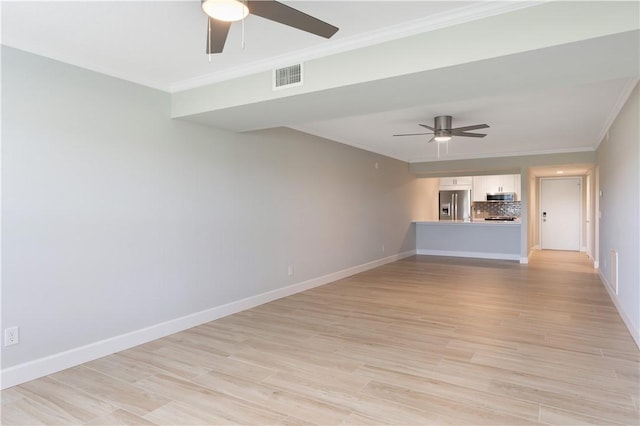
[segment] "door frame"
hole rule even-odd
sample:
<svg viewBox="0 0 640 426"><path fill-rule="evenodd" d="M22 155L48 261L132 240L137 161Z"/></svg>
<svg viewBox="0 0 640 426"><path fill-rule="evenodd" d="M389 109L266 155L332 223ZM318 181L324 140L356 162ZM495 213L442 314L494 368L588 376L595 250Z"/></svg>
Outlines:
<svg viewBox="0 0 640 426"><path fill-rule="evenodd" d="M542 211L543 181L561 180L578 179L580 184L579 199L579 231L578 252L582 252L582 248L584 247L584 225L583 221L584 215L584 176L564 176L560 177L541 177L540 179L538 195L538 216L537 220L538 226L538 239L541 251L543 249L542 228Z"/></svg>

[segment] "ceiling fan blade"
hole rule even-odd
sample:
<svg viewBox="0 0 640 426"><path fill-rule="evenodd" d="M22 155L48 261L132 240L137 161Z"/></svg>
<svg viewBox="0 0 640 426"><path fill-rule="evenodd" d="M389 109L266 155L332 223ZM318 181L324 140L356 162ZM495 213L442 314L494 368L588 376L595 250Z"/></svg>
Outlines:
<svg viewBox="0 0 640 426"><path fill-rule="evenodd" d="M207 54L213 54L222 52L226 41L231 24L231 22L219 21L212 18L208 18L207 40L206 51Z"/></svg>
<svg viewBox="0 0 640 426"><path fill-rule="evenodd" d="M477 125L474 125L462 127L451 129L454 135L458 132L462 132L472 130L482 129L485 128L489 128L489 125L485 124L481 124Z"/></svg>
<svg viewBox="0 0 640 426"><path fill-rule="evenodd" d="M486 134L472 133L463 132L459 132L457 133L453 133L452 132L453 136L472 137L481 138L487 136Z"/></svg>
<svg viewBox="0 0 640 426"><path fill-rule="evenodd" d="M418 125L428 129L432 131L435 131L435 128L424 124L418 124Z"/></svg>
<svg viewBox="0 0 640 426"><path fill-rule="evenodd" d="M431 138L427 143L430 143L434 141L435 140L435 136Z"/></svg>
<svg viewBox="0 0 640 426"><path fill-rule="evenodd" d="M432 133L411 133L409 134L395 134L392 136L410 136L423 135L434 134Z"/></svg>
<svg viewBox="0 0 640 426"><path fill-rule="evenodd" d="M289 26L326 38L331 38L338 30L338 28L314 17L297 10L275 0L255 0L246 2L251 14Z"/></svg>

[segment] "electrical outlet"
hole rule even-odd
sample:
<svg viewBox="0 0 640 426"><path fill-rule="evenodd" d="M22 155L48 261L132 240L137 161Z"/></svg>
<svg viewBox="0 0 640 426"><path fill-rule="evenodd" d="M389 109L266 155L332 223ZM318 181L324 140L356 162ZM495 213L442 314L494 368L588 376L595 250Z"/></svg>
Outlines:
<svg viewBox="0 0 640 426"><path fill-rule="evenodd" d="M294 270L293 265L289 265L287 270L288 276L293 276L294 274Z"/></svg>
<svg viewBox="0 0 640 426"><path fill-rule="evenodd" d="M10 327L5 329L4 341L4 345L9 346L14 345L19 343L19 327L15 326L16 327Z"/></svg>
<svg viewBox="0 0 640 426"><path fill-rule="evenodd" d="M381 251L384 252L385 252L385 247L384 243L381 247Z"/></svg>

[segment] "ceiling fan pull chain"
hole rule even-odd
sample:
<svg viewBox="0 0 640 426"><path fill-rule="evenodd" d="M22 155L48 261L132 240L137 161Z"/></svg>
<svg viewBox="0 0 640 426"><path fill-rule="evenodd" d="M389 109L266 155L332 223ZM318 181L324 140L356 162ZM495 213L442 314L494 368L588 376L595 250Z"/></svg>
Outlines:
<svg viewBox="0 0 640 426"><path fill-rule="evenodd" d="M245 23L246 17L242 19L242 36L241 47L243 51L245 48ZM246 0L243 0L243 4L246 8Z"/></svg>
<svg viewBox="0 0 640 426"><path fill-rule="evenodd" d="M242 23L242 34L241 47L243 51L245 48L245 22L243 18Z"/></svg>

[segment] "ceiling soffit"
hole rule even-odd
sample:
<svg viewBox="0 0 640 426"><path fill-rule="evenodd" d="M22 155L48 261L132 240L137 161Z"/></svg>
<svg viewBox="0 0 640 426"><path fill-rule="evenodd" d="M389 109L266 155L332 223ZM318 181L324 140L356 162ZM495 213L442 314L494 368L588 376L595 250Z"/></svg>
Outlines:
<svg viewBox="0 0 640 426"><path fill-rule="evenodd" d="M509 63L508 56L639 29L636 17L629 17L628 2L616 7L608 7L608 2L589 2L570 7L574 2L553 2L464 24L327 57L305 63L305 86L273 92L270 71L220 83L174 93L172 97L172 117L200 116L196 120L201 121L205 113L227 110L226 119L214 124L230 123L228 113L239 107L290 98L295 100L297 111L305 110L304 95L315 94L308 99L314 101L321 97L318 93L370 83L370 91L383 90L388 79L409 76L421 77L419 73L441 69L454 70L456 65L472 63L494 58L502 58ZM570 60L557 57L566 69L552 62L527 65L535 71L542 84L554 84L554 80L580 77L581 73L576 74ZM455 89L467 80L472 81L477 77L461 68L462 79L442 82L449 85L448 96L456 97ZM511 70L497 66L486 70L497 80L514 79ZM600 57L593 65L606 64L608 60L625 61L617 56L615 48L609 57ZM243 124L241 128L226 124L227 128L243 131L270 125L266 124ZM378 110L385 108L391 109L402 106L376 103ZM459 96L472 96L484 88L472 89ZM418 102L432 102L423 95L433 95L425 91ZM519 37L505 37L505 34L513 34L515 28ZM586 61L585 57L577 56L571 60ZM617 72L606 69L609 78ZM369 98L361 105L373 105ZM205 116L215 121L215 113ZM573 19L579 11L581 20ZM618 75L628 70L626 66ZM404 106L411 106L408 100ZM605 51L598 55L608 55ZM603 19L604 15L612 19ZM385 97L391 101L396 99ZM511 61L510 66L517 62Z"/></svg>

